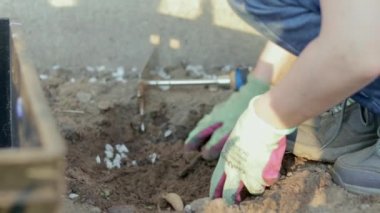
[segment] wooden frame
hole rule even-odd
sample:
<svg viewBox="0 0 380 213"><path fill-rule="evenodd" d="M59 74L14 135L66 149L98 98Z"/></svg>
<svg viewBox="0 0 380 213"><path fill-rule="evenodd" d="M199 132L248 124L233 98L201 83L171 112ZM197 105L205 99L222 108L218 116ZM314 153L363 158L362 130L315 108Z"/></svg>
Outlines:
<svg viewBox="0 0 380 213"><path fill-rule="evenodd" d="M12 98L10 106L11 116L11 126L12 144L17 144L17 147L4 148L0 149L0 212L27 212L35 213L60 212L62 195L64 192L64 158L66 149L50 110L41 87L37 72L25 51L25 46L20 33L22 26L16 25L11 27L10 45L11 63L11 94Z"/></svg>

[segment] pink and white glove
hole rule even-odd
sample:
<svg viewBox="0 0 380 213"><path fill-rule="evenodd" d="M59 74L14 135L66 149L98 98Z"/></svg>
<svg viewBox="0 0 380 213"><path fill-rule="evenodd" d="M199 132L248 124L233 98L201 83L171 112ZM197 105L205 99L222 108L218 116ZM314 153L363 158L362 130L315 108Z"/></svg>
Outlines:
<svg viewBox="0 0 380 213"><path fill-rule="evenodd" d="M295 128L282 130L276 129L258 117L255 112L254 103L259 97L255 97L250 102L247 109L243 113L238 120L223 149L217 165L212 176L210 190L210 198L217 198L223 197L228 204L239 203L241 200L241 192L244 187L252 194L261 194L265 189L265 187L271 185L278 180L282 161L286 146L286 135L294 131Z"/></svg>

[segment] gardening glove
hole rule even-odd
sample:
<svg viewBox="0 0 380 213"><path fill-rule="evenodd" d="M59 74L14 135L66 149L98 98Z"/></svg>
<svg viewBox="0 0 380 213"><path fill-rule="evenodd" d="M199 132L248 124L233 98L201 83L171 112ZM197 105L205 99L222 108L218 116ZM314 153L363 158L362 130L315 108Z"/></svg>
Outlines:
<svg viewBox="0 0 380 213"><path fill-rule="evenodd" d="M211 113L202 118L198 123L195 129L191 131L185 143L186 150L199 150L204 145L205 145L202 150L202 154L203 158L208 160L217 159L228 137L240 115L246 108L251 98L261 94L269 90L269 85L255 78L249 74L246 85L240 88L240 90L231 95L228 100L214 107Z"/></svg>
<svg viewBox="0 0 380 213"><path fill-rule="evenodd" d="M295 130L296 128L279 130L273 127L258 117L255 112L254 106L254 102L258 97L254 97L247 108L239 118L222 151L217 165L212 176L210 190L210 198L217 198L223 197L228 204L239 203L241 200L241 192L244 186L252 194L260 194L264 191L265 187L273 184L279 177L279 173L283 156L286 148L286 140L285 136Z"/></svg>

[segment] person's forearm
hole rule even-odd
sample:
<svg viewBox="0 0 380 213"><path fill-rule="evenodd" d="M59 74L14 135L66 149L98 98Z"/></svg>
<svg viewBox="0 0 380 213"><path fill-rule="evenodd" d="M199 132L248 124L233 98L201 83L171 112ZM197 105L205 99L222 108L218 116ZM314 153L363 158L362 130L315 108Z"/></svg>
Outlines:
<svg viewBox="0 0 380 213"><path fill-rule="evenodd" d="M256 78L269 84L276 85L288 72L290 68L297 58L289 52L275 44L269 41L265 46L260 56L252 73Z"/></svg>
<svg viewBox="0 0 380 213"><path fill-rule="evenodd" d="M293 127L333 106L371 82L374 78L363 76L360 72L350 71L349 63L340 58L339 54L335 55L332 47L317 39L308 46L300 56L288 74L278 85L262 96L256 104L257 113L265 120L278 128L289 128Z"/></svg>
<svg viewBox="0 0 380 213"><path fill-rule="evenodd" d="M288 128L293 127L333 106L376 79L380 73L380 22L375 20L380 20L380 0L368 0L364 2L353 0L321 0L322 23L320 35L307 46L287 75L279 84L264 95L256 102L255 107L259 116L269 123L278 128Z"/></svg>

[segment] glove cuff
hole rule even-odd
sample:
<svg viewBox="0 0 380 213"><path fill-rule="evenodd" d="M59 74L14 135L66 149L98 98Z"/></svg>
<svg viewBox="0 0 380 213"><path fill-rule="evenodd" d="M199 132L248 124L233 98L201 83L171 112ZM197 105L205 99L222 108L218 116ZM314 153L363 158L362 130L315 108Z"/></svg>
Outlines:
<svg viewBox="0 0 380 213"><path fill-rule="evenodd" d="M265 121L258 116L255 110L254 103L261 95L254 97L250 102L248 106L248 111L249 109L251 113L250 114L254 116L256 121L266 130L264 131L269 131L275 133L276 135L283 136L290 134L296 130L296 127L287 129L278 129L274 127L270 124Z"/></svg>

